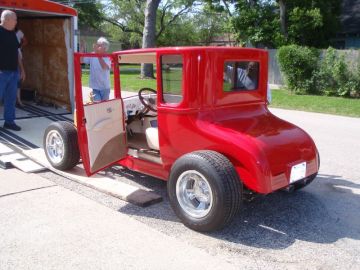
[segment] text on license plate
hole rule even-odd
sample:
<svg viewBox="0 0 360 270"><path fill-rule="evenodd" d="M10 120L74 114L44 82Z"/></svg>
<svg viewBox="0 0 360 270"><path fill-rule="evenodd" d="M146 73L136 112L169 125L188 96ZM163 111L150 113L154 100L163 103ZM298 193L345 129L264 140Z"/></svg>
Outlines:
<svg viewBox="0 0 360 270"><path fill-rule="evenodd" d="M292 166L290 176L290 183L292 183L303 178L305 178L306 172L306 162L303 162L296 165Z"/></svg>

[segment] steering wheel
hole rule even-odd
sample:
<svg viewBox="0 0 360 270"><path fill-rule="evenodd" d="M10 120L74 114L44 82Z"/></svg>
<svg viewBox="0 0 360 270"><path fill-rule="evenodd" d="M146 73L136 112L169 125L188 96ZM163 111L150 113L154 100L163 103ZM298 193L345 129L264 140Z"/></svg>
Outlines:
<svg viewBox="0 0 360 270"><path fill-rule="evenodd" d="M145 108L153 112L157 112L156 101L156 99L157 91L153 89L149 88L141 88L138 93L139 98L140 102L144 105ZM155 94L155 98L151 96Z"/></svg>

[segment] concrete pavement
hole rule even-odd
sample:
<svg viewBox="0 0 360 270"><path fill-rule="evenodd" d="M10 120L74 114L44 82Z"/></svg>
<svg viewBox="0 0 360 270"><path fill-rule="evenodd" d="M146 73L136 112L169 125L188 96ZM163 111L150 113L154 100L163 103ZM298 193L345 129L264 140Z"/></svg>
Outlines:
<svg viewBox="0 0 360 270"><path fill-rule="evenodd" d="M145 269L193 269L197 267L204 269L234 269L220 256L215 257L199 249L159 232L128 216L108 208L82 196L70 191L34 174L26 174L16 169L0 170L0 269Z"/></svg>
<svg viewBox="0 0 360 270"><path fill-rule="evenodd" d="M241 269L359 269L360 261L360 216L357 211L360 207L360 168L358 164L360 149L359 139L360 129L360 118L354 118L279 109L270 109L274 114L299 126L308 132L315 140L321 156L321 166L319 175L313 183L301 191L291 194L281 192L272 194L245 204L241 212L230 226L221 231L208 234L201 234L185 228L171 210L166 193L166 185L159 180L127 171L115 171L114 178L141 187L149 188L164 196L164 202L145 208L140 208L125 202L97 192L51 173L40 173L51 180L50 185L55 183L77 192L70 195L53 195L55 189L63 190L59 187L49 187L45 183L42 189L0 197L0 269L16 269L33 268L37 265L32 261L29 266L23 263L34 259L40 266L35 268L97 268L145 269L162 268L174 255L168 252L172 247L189 250L186 254L179 252L184 261L178 260L167 268L188 268L187 260L201 261L196 266L202 266L207 254L199 256L192 252L195 247L211 254L213 259L220 260L222 268L225 261ZM13 186L23 187L24 181L12 184L0 184L0 190L12 193L18 191ZM140 249L149 245L161 266L148 262L147 253ZM39 243L24 245L17 231L21 231L25 243L29 243L30 232ZM138 253L127 252L126 247L132 240L139 249ZM40 218L34 218L29 214L32 210L45 212L38 214ZM164 250L147 243L152 242L168 247ZM133 230L126 228L135 220L139 222ZM12 218L12 224L5 226L2 221ZM151 238L143 237L143 233L153 234L156 239ZM28 189L38 188L28 180ZM164 234L179 244L170 244ZM0 183L5 175L0 169ZM46 211L54 212L50 219ZM90 202L81 196L78 193L89 198ZM15 222L13 216L21 216ZM132 222L124 222L125 218L129 218ZM22 198L26 201L21 203L17 202ZM54 259L54 266L48 263ZM17 261L23 262L18 268ZM25 197L32 193L29 200ZM125 214L124 219L118 212ZM21 228L22 224L26 224L26 228ZM100 210L106 212L97 214ZM130 244L130 251L134 247ZM33 219L35 224L29 222Z"/></svg>

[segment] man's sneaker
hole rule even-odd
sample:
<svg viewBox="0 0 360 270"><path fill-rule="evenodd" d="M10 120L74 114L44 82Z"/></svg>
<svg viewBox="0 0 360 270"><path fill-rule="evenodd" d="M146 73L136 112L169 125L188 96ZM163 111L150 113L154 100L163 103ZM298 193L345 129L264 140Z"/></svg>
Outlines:
<svg viewBox="0 0 360 270"><path fill-rule="evenodd" d="M16 131L20 131L21 129L22 128L14 123L10 124L5 122L3 127L7 129L13 130Z"/></svg>

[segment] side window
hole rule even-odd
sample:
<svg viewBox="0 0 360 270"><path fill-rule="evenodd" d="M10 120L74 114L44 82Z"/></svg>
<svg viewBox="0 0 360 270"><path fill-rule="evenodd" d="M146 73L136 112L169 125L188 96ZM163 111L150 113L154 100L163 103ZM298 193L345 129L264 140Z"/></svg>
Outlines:
<svg viewBox="0 0 360 270"><path fill-rule="evenodd" d="M259 63L252 61L241 61L237 62L233 61L225 62L224 67L223 90L227 92L246 90L254 90L258 88L259 74Z"/></svg>
<svg viewBox="0 0 360 270"><path fill-rule="evenodd" d="M166 103L181 103L183 96L182 92L183 72L183 59L182 55L162 55L161 58L162 85L163 93L163 101Z"/></svg>

